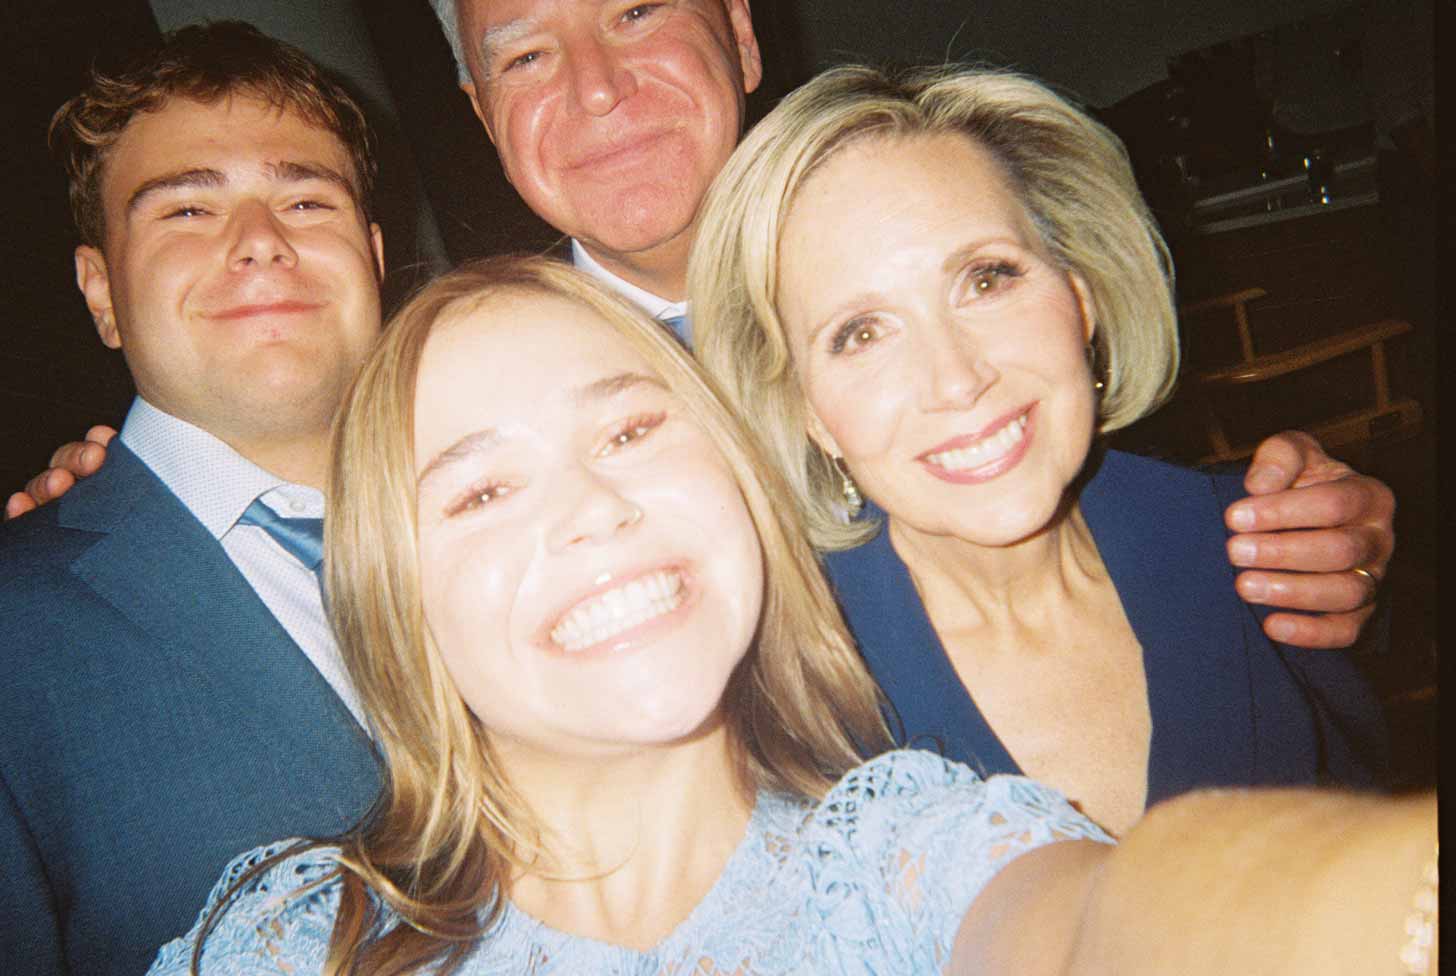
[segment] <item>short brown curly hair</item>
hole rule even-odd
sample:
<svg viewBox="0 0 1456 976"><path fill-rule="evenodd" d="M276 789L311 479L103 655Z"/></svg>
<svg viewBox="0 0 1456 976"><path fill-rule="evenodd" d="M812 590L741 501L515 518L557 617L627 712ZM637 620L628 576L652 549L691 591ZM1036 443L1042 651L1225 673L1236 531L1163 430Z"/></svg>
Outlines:
<svg viewBox="0 0 1456 976"><path fill-rule="evenodd" d="M374 137L360 104L301 51L237 20L186 26L163 36L159 45L135 57L113 74L93 68L87 88L63 104L53 116L49 130L50 146L67 170L72 214L83 243L101 248L106 233L101 189L104 170L112 148L137 114L160 111L171 98L185 98L209 105L237 94L293 111L341 140L354 167L352 187L367 220L372 214L372 195L377 172Z"/></svg>

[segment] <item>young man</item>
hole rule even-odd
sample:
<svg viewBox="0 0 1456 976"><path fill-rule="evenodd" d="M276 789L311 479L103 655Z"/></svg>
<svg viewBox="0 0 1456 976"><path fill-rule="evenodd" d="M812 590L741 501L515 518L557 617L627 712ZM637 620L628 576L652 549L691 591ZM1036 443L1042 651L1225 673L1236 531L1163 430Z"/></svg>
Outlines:
<svg viewBox="0 0 1456 976"><path fill-rule="evenodd" d="M0 716L0 972L134 974L143 970L160 944L185 930L229 857L281 835L342 831L362 815L378 786L373 752L325 618L314 557L330 415L380 329L381 236L367 214L374 168L367 125L358 106L299 52L237 23L183 29L118 75L97 78L59 111L51 131L70 172L73 210L84 243L76 251L76 278L103 342L124 354L139 394L104 468L56 504L0 528L0 649L6 674Z"/></svg>

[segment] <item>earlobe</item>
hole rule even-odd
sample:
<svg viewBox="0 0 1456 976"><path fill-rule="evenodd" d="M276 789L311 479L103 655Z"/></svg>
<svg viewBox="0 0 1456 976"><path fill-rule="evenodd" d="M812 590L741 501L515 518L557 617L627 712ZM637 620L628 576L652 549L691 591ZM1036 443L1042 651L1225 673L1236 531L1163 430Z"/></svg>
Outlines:
<svg viewBox="0 0 1456 976"><path fill-rule="evenodd" d="M829 432L812 408L806 410L806 431L811 441L827 455L832 458L839 458L843 454L836 440Z"/></svg>
<svg viewBox="0 0 1456 976"><path fill-rule="evenodd" d="M113 349L121 348L122 338L116 322L109 281L109 273L104 256L98 249L88 245L81 245L75 251L76 281L94 321L99 337L106 346Z"/></svg>

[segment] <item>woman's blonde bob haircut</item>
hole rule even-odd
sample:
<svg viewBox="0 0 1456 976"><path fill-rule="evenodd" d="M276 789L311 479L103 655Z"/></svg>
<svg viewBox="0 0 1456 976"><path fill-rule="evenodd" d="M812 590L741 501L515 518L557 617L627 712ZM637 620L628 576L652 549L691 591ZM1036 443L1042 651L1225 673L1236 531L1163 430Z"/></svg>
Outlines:
<svg viewBox="0 0 1456 976"><path fill-rule="evenodd" d="M551 295L583 305L640 353L719 448L732 471L756 527L765 562L764 609L754 644L726 688L723 706L731 740L740 758L744 786L818 797L844 771L888 744L876 690L847 633L781 480L696 365L664 328L567 265L543 258L493 258L467 265L428 284L397 313L344 400L334 431L326 541L330 610L343 655L373 727L388 772L383 794L361 827L343 840L344 887L327 972L399 972L430 959L450 969L499 913L504 881L513 867L551 865L532 814L501 772L489 733L457 693L426 625L420 588L413 437L415 393L422 353L434 329L507 307L501 299ZM408 922L378 939L370 888Z"/></svg>
<svg viewBox="0 0 1456 976"><path fill-rule="evenodd" d="M1037 81L1009 72L951 67L891 76L866 66L830 69L790 95L749 133L719 175L704 206L688 275L698 357L767 444L800 504L812 539L821 549L845 548L864 540L872 525L844 522L840 475L831 459L808 438L806 406L776 307L781 233L798 191L838 149L869 139L900 139L947 134L962 135L995 157L1055 262L1085 281L1095 317L1096 363L1105 371L1098 429L1108 433L1154 411L1170 394L1178 368L1178 350L1171 261L1164 241L1137 188L1125 150L1113 133Z"/></svg>

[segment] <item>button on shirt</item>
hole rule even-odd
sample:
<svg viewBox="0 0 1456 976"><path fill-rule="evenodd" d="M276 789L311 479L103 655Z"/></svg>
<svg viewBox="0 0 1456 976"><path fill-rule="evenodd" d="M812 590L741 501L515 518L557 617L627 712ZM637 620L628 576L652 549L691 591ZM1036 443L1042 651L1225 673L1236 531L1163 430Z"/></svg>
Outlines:
<svg viewBox="0 0 1456 976"><path fill-rule="evenodd" d="M258 526L236 524L240 516L256 498L284 517L323 518L324 494L315 488L289 483L251 463L212 434L159 410L139 397L134 402L119 437L158 476L219 543L265 605L366 730L362 707L345 667L327 619L317 577Z"/></svg>

